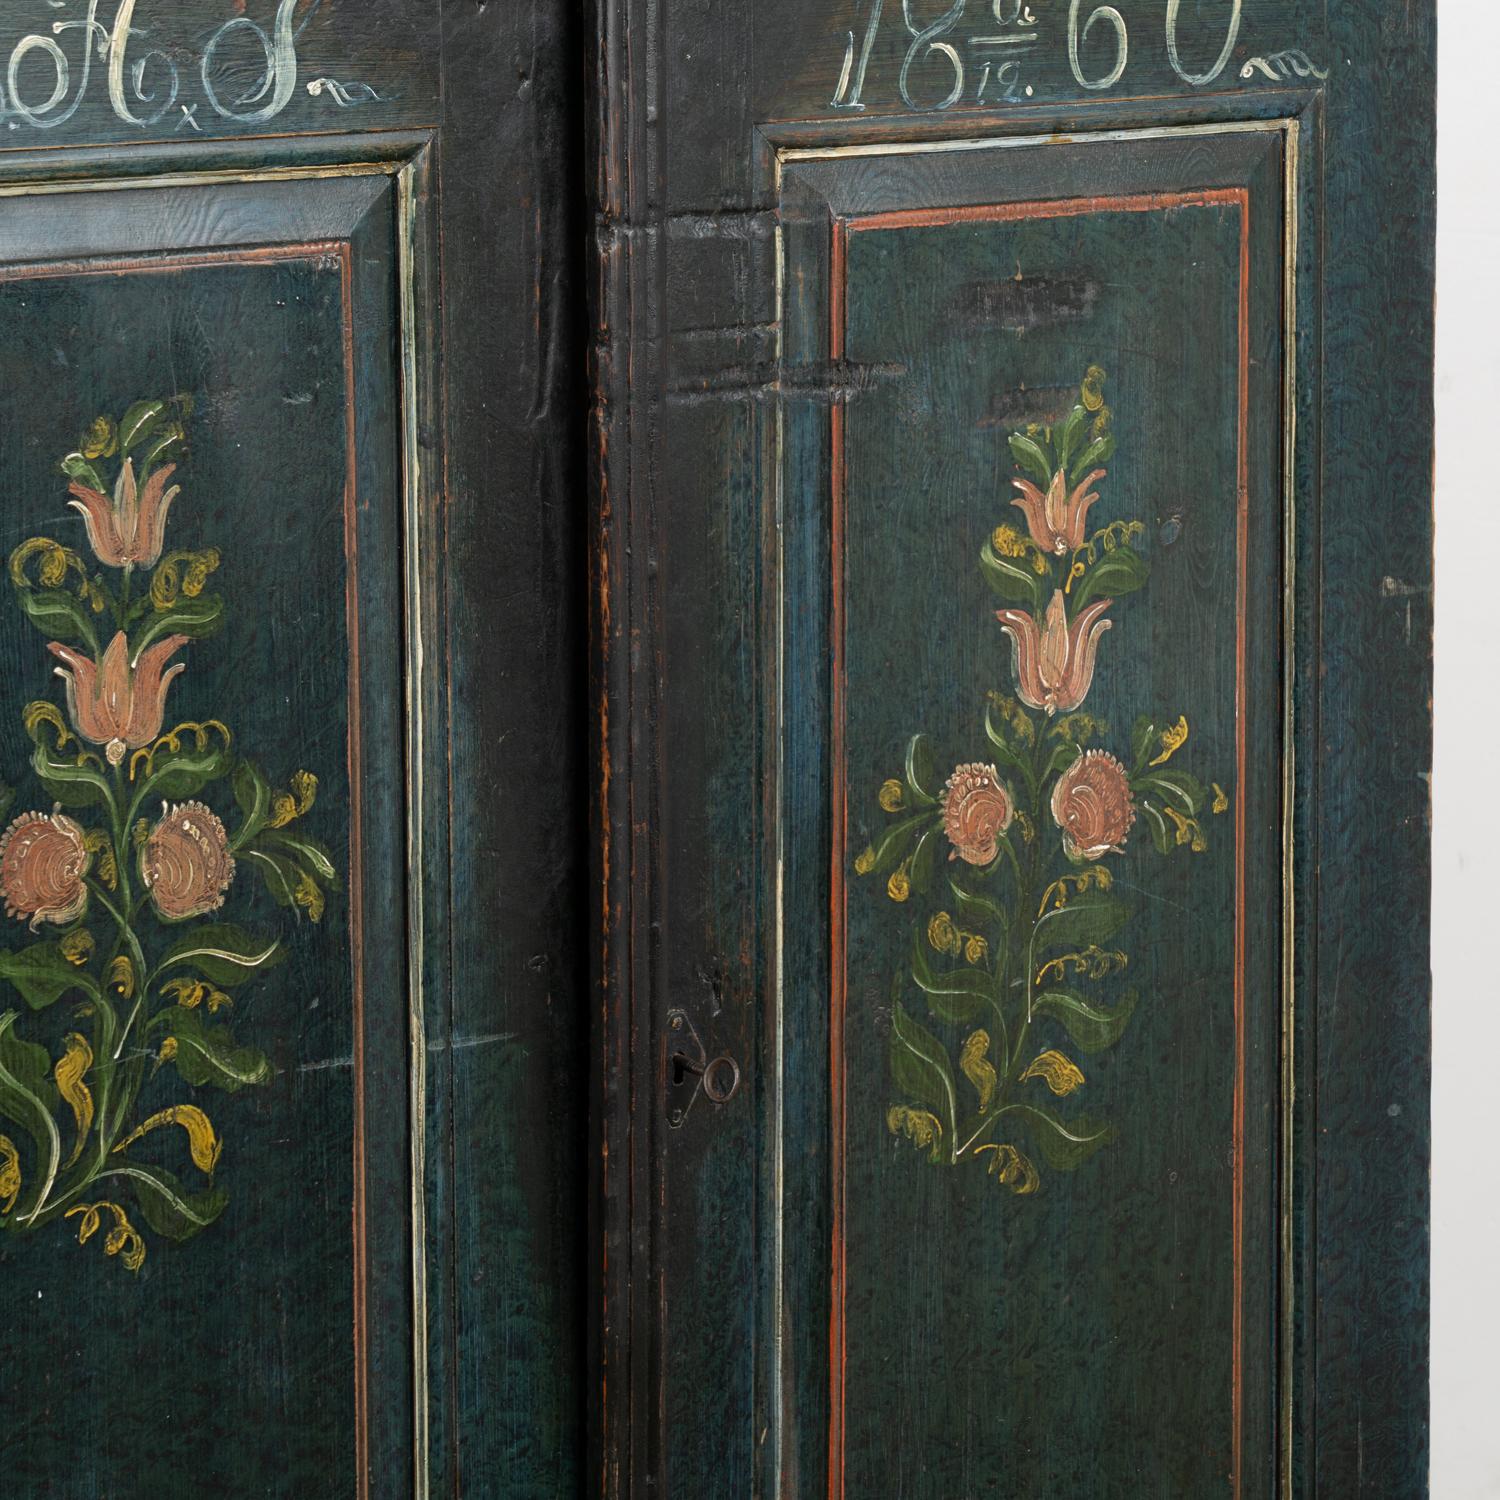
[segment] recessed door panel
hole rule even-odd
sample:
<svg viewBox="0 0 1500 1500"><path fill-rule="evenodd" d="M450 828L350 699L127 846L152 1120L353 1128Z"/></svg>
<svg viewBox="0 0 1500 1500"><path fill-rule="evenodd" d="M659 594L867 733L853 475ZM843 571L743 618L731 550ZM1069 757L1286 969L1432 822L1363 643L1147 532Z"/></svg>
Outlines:
<svg viewBox="0 0 1500 1500"><path fill-rule="evenodd" d="M781 431L783 664L780 974L791 1211L782 1227L800 1401L795 1427L800 1465L826 1468L830 1495L967 1493L979 1474L997 1495L1261 1494L1276 1474L1282 1059L1293 999L1282 981L1285 734L1282 602L1288 420L1284 318L1296 263L1285 199L1288 130L1186 132L1103 144L1020 143L967 153L961 176L934 151L793 153L783 162L787 361L838 372L844 393L830 405L794 405Z"/></svg>
<svg viewBox="0 0 1500 1500"><path fill-rule="evenodd" d="M28 195L10 227L0 290L10 376L0 397L8 593L0 639L10 696L0 734L11 821L0 854L8 921L0 1044L5 1282L12 1291L4 1404L27 1419L12 1436L7 1471L26 1493L410 1493L413 1473L413 1377L424 1309L412 1299L413 1184L421 1181L421 1130L412 1128L410 1030L423 994L409 976L408 844L413 806L409 636L401 556L407 526L399 267L406 264L395 175L377 172L268 186L251 174L214 185Z"/></svg>

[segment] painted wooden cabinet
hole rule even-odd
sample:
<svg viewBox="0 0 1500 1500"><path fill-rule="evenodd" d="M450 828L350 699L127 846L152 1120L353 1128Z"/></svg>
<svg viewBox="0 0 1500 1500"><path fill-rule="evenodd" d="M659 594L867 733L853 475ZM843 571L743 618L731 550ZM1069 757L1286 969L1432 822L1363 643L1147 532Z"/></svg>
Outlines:
<svg viewBox="0 0 1500 1500"><path fill-rule="evenodd" d="M1425 1494L1433 6L1420 0L594 0L13 0L0 19L0 547L0 1297L0 1493L71 1500L281 1496L814 1500L1405 1500Z"/></svg>
<svg viewBox="0 0 1500 1500"><path fill-rule="evenodd" d="M606 1035L601 1420L607 1494L803 1498L1412 1496L1426 1494L1427 807L1430 556L1433 7L1370 0L1320 7L1269 0L920 0L668 7L603 5L599 41L595 641L608 710L598 742Z"/></svg>
<svg viewBox="0 0 1500 1500"><path fill-rule="evenodd" d="M0 473L4 474L0 886L6 906L0 1009L0 1492L17 1497L572 1495L582 1486L587 939L583 930L582 703L583 577L581 196L570 188L564 94L582 45L562 7L271 0L20 0L0 16Z"/></svg>

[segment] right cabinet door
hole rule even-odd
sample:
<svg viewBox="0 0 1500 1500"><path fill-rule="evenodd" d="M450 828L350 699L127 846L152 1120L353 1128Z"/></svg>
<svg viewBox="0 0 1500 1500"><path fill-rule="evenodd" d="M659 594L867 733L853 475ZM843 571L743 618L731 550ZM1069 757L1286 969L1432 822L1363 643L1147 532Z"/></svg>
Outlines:
<svg viewBox="0 0 1500 1500"><path fill-rule="evenodd" d="M607 1081L603 1439L612 1494L914 1500L1416 1496L1425 1493L1427 942L1432 17L1430 7L1364 3L1316 19L1285 3L769 5L714 25L624 1L606 8L598 423L604 971Z"/></svg>

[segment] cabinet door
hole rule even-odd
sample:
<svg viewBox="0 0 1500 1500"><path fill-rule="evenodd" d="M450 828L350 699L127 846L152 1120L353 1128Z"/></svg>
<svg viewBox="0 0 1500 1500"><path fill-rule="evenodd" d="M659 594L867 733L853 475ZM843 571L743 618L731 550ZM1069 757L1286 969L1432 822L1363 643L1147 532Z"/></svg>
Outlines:
<svg viewBox="0 0 1500 1500"><path fill-rule="evenodd" d="M573 706L554 689L571 660L566 384L568 229L550 173L567 36L557 7L336 6L315 0L58 0L6 7L0 165L0 461L6 596L0 609L3 939L0 1010L0 1368L6 1493L56 1496L570 1494L576 1482L578 1126L581 1028L562 998L575 980Z"/></svg>
<svg viewBox="0 0 1500 1500"><path fill-rule="evenodd" d="M764 4L713 13L622 2L606 6L601 48L597 610L607 1087L603 1438L611 1494L867 1497L1411 1496L1425 1493L1428 623L1429 581L1432 7L1380 1L1311 11L1279 0Z"/></svg>

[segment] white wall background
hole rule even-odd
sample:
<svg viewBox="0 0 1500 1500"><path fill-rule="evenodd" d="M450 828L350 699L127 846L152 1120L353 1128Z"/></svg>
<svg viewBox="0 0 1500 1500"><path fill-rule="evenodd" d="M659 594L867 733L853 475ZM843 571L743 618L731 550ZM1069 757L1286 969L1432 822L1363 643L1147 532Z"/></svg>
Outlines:
<svg viewBox="0 0 1500 1500"><path fill-rule="evenodd" d="M1432 1490L1435 1500L1500 1500L1500 709L1500 353L1500 156L1496 127L1500 117L1500 7L1491 0L1448 0L1440 6L1438 89L1439 230L1437 263L1436 746L1434 769L1434 1064Z"/></svg>

